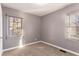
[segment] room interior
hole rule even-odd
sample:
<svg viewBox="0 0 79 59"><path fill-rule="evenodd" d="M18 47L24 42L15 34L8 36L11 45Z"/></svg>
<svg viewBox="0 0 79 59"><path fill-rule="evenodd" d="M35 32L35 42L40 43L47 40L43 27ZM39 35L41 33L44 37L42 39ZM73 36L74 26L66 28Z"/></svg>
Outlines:
<svg viewBox="0 0 79 59"><path fill-rule="evenodd" d="M79 26L78 28L79 22L78 24L79 20L79 4L73 3L40 3L42 4L36 3L3 3L1 4L0 5L0 17L1 15L0 20L1 18L0 23L1 24L0 27L1 27L0 30L0 38L1 36L0 45L0 51L2 52L1 55L4 56L79 56L79 41L78 39L79 35L78 37L79 28L78 30Z"/></svg>

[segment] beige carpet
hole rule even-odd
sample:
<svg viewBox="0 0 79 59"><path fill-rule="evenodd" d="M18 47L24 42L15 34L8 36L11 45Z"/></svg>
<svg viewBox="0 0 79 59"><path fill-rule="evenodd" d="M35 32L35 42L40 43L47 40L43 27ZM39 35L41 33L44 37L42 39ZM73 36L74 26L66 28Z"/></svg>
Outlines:
<svg viewBox="0 0 79 59"><path fill-rule="evenodd" d="M41 43L37 43L32 45L26 46L22 48L18 48L13 50L7 51L3 53L3 56L75 56L75 55L70 53L66 53L59 51L59 49L53 47L40 42Z"/></svg>

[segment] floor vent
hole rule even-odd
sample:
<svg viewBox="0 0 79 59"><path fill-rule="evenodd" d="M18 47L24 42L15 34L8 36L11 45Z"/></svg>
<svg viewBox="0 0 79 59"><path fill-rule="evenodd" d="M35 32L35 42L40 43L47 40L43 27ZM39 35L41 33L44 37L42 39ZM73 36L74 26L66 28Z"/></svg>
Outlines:
<svg viewBox="0 0 79 59"><path fill-rule="evenodd" d="M67 52L63 50L58 50L64 53L68 53Z"/></svg>

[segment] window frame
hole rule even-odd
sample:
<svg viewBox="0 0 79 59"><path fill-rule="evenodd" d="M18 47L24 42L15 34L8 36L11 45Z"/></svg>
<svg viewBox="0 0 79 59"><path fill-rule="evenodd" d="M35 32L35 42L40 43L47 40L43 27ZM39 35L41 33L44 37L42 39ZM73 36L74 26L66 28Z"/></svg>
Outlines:
<svg viewBox="0 0 79 59"><path fill-rule="evenodd" d="M78 22L75 20L70 17L73 15L75 18L77 17L75 16L79 17L79 16L77 15L72 14L71 16L71 14L68 14L68 19L65 20L67 20L66 23L66 29L64 30L66 30L65 34L67 39L75 39L79 40L79 37L74 37L74 36L70 35L71 32L70 31L69 28L73 28L71 29L75 28L74 32L72 30L72 33L76 33L75 34L75 36L77 36L78 34L77 35L77 30L76 30L78 25L79 28L79 24L77 25L78 24L72 25L71 23L72 19L74 22ZM79 19L79 18L76 20L78 20L79 21L78 19Z"/></svg>
<svg viewBox="0 0 79 59"><path fill-rule="evenodd" d="M15 16L6 15L7 17L7 37L9 34L10 37L14 37L12 36L17 37L19 36L17 35L10 35L11 31L10 33L11 30L10 29L11 25L10 27L10 20L11 22L10 17L14 18L13 19L13 32L15 30L14 27L14 22L16 22L15 20L18 19L16 20L20 19L20 22L19 23L21 24L20 29L21 30L20 34L22 31L22 22L23 18ZM18 23L19 22L15 23L17 24L16 26L18 27ZM20 28L17 29L18 31L19 29Z"/></svg>

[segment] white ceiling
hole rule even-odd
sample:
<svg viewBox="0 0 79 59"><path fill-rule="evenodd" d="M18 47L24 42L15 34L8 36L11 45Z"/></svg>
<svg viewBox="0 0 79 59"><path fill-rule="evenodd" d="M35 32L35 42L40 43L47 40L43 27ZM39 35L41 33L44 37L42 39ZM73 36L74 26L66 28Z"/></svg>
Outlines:
<svg viewBox="0 0 79 59"><path fill-rule="evenodd" d="M19 10L25 12L39 16L42 16L52 12L54 12L69 5L71 4L69 3L49 3L45 4L41 3L43 4L31 3L3 3L2 5L6 7L7 7Z"/></svg>

